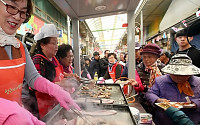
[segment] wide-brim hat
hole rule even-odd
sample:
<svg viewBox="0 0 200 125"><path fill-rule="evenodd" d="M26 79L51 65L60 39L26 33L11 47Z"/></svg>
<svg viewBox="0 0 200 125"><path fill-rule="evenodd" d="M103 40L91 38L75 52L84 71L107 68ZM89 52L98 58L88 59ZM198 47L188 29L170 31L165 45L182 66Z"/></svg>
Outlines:
<svg viewBox="0 0 200 125"><path fill-rule="evenodd" d="M39 40L44 39L42 38L53 37L58 37L59 35L59 34L54 24L45 24L38 33L34 36L34 40L38 41Z"/></svg>
<svg viewBox="0 0 200 125"><path fill-rule="evenodd" d="M156 44L148 44L145 46L144 47L140 53L141 55L145 53L149 53L157 55L159 57L160 57L161 51L160 47Z"/></svg>
<svg viewBox="0 0 200 125"><path fill-rule="evenodd" d="M195 75L200 74L200 69L192 64L192 61L190 57L189 57L185 54L177 54L173 56L170 61L168 65L167 65L163 68L160 70L163 71L163 72L168 74L179 75Z"/></svg>

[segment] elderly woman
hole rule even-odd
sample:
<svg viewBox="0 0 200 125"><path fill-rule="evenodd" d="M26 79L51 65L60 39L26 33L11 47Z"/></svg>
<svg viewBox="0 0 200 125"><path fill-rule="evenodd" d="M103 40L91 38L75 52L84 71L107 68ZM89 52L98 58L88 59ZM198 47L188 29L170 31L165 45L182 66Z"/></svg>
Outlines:
<svg viewBox="0 0 200 125"><path fill-rule="evenodd" d="M58 50L58 40L57 38L59 35L55 26L56 25L50 24L46 24L41 28L40 32L35 35L33 39L37 41L37 54L32 57L33 63L34 63L36 68L41 75L50 81L54 83L59 82L64 78L63 68L55 56ZM50 110L59 103L52 97L46 94L35 91L35 95L36 95L39 112L40 118L41 118Z"/></svg>
<svg viewBox="0 0 200 125"><path fill-rule="evenodd" d="M193 65L192 62L191 58L189 57L185 54L175 54L177 55L173 56L168 65L161 70L166 73L168 75L164 75L155 79L155 84L150 88L146 94L146 99L152 104L163 102L186 102L186 96L191 101L188 101L194 105L196 105L191 109L182 109L183 112L197 125L200 120L200 101L199 103L200 97L200 83L199 85L200 78L193 75L195 75L200 74L200 69ZM154 117L154 122L157 124L166 125L173 124L172 120L168 118L165 114L163 110L159 109L157 109L155 114Z"/></svg>
<svg viewBox="0 0 200 125"><path fill-rule="evenodd" d="M58 59L64 70L64 72L68 73L72 73L74 72L73 70L72 63L74 58L72 46L68 44L63 44L58 47L58 51L56 55Z"/></svg>
<svg viewBox="0 0 200 125"><path fill-rule="evenodd" d="M74 70L72 66L72 64L74 57L72 46L68 44L63 44L59 46L58 49L57 53L56 55L64 71L65 75L65 77L73 77L77 79L78 81L79 79L79 78L77 74L74 74L74 73L73 69Z"/></svg>
<svg viewBox="0 0 200 125"><path fill-rule="evenodd" d="M143 59L141 63L137 65L136 69L138 73L144 87L144 91L139 93L139 100L144 109L148 112L153 113L153 110L150 104L149 105L145 98L144 95L147 91L154 83L155 78L162 75L161 71L160 71L165 65L161 63L158 59L160 57L161 51L160 47L156 44L147 44L140 53Z"/></svg>
<svg viewBox="0 0 200 125"><path fill-rule="evenodd" d="M138 65L136 68L143 84L144 85L146 90L151 87L154 83L154 79L157 77L162 75L161 71L160 71L165 65L158 60L159 56L160 58L161 51L160 47L156 44L149 44L145 46L140 54L142 55L142 57L143 61L139 64Z"/></svg>

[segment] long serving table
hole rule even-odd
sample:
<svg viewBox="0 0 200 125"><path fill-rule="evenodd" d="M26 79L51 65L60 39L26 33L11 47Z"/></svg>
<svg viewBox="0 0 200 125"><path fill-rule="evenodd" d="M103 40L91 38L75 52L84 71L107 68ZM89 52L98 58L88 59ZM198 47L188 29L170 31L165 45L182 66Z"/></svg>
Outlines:
<svg viewBox="0 0 200 125"><path fill-rule="evenodd" d="M133 107L139 110L140 113L147 113L143 107L142 106L136 98L135 102L131 103L128 104L130 105L128 106ZM152 125L156 125L155 124L152 120ZM140 124L143 125L151 125L149 124Z"/></svg>

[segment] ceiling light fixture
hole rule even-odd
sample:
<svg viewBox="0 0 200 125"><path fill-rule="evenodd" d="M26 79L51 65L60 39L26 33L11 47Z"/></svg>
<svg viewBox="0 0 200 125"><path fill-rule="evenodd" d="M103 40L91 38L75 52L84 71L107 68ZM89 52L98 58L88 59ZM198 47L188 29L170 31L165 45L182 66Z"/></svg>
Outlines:
<svg viewBox="0 0 200 125"><path fill-rule="evenodd" d="M101 11L106 9L106 6L98 6L96 7L95 8L96 11Z"/></svg>

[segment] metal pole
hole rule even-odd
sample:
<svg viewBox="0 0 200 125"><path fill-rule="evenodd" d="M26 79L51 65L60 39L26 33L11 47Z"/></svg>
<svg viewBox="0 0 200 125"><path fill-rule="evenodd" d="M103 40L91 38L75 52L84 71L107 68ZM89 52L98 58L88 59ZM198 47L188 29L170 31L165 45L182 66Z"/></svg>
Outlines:
<svg viewBox="0 0 200 125"><path fill-rule="evenodd" d="M141 36L141 43L143 46L144 42L144 38L143 27L143 11L141 11L141 22L140 20L141 24L140 26Z"/></svg>
<svg viewBox="0 0 200 125"><path fill-rule="evenodd" d="M79 35L79 23L78 19L72 19L72 23L73 35L73 48L75 53L74 54L74 67L75 73L79 76L81 76L80 71L81 71L80 62L80 50Z"/></svg>
<svg viewBox="0 0 200 125"><path fill-rule="evenodd" d="M128 28L127 29L127 35L128 51L128 56L129 54L128 59L128 78L133 79L135 79L135 24L134 11L131 11L127 13ZM133 90L134 92L132 93L135 93L135 91Z"/></svg>
<svg viewBox="0 0 200 125"><path fill-rule="evenodd" d="M67 16L67 34L68 42L67 42L69 45L70 41L70 34L71 36L70 29L70 18L71 17Z"/></svg>

